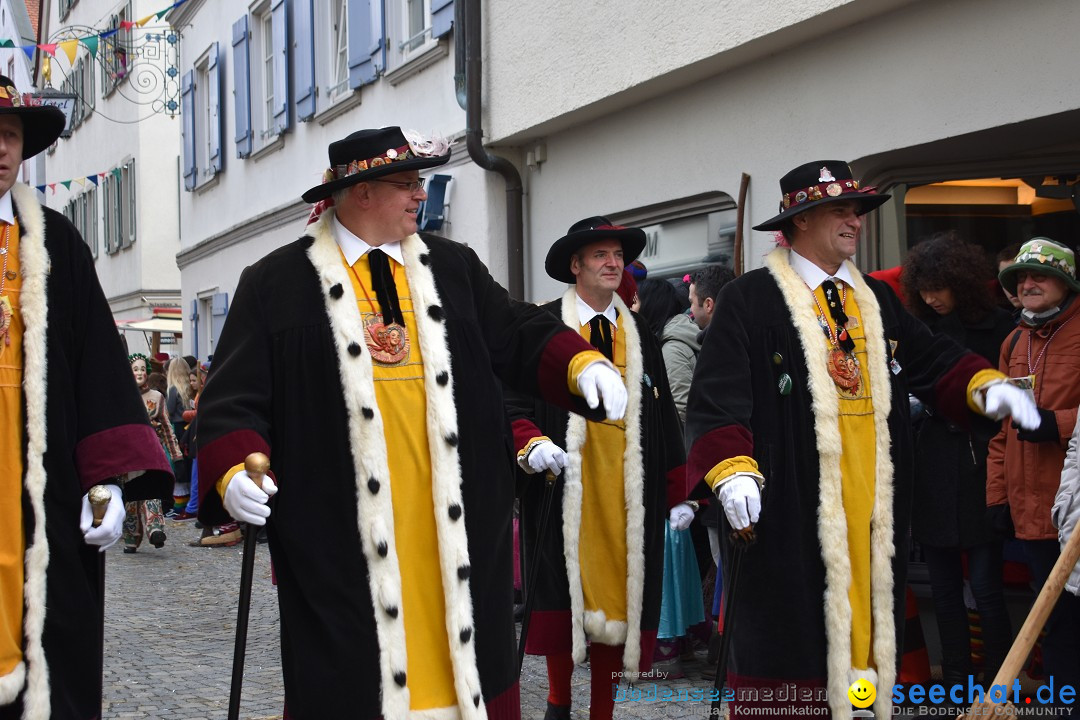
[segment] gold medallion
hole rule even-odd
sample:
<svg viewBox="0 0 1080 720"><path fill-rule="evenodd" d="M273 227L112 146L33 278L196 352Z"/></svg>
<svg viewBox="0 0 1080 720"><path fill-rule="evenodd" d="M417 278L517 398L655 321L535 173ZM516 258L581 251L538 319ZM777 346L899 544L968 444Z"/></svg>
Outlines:
<svg viewBox="0 0 1080 720"><path fill-rule="evenodd" d="M406 328L396 323L384 324L382 314L364 314L364 321L366 344L373 360L381 365L390 366L403 365L409 358L410 340Z"/></svg>
<svg viewBox="0 0 1080 720"><path fill-rule="evenodd" d="M837 348L830 350L827 365L828 373L838 387L852 396L857 396L859 392L860 380L859 364L854 354L847 353Z"/></svg>

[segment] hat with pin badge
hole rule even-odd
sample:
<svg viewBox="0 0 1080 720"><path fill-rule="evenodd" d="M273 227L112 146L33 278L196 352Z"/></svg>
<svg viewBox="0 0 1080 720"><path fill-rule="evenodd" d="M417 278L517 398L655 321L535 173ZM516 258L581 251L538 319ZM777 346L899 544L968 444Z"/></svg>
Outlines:
<svg viewBox="0 0 1080 720"><path fill-rule="evenodd" d="M857 213L862 215L878 207L889 199L890 195L877 193L875 187L861 187L859 181L853 178L850 168L844 161L820 160L804 164L789 172L779 180L782 195L779 207L779 214L752 229L762 231L780 230L785 220L816 206L835 201L854 201L858 204Z"/></svg>

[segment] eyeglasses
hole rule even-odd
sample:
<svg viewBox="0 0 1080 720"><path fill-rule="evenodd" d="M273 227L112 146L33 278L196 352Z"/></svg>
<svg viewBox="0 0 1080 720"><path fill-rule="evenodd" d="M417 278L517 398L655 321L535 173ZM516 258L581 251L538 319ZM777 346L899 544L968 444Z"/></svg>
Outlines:
<svg viewBox="0 0 1080 720"><path fill-rule="evenodd" d="M373 181L397 186L406 190L411 193L414 193L424 188L426 178L418 178L420 179L410 182L385 180L379 179L374 179Z"/></svg>

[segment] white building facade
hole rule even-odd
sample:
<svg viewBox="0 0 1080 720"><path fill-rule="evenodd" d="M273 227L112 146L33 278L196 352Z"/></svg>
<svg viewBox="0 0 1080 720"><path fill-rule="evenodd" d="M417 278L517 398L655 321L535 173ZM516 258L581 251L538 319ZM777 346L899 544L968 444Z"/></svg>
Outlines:
<svg viewBox="0 0 1080 720"><path fill-rule="evenodd" d="M705 262L732 258L743 174L749 175L743 210L745 269L759 266L774 238L749 229L777 213L780 175L814 159L846 159L865 182L893 195L893 200L867 220L857 261L864 270L894 266L921 234L953 226L991 252L1041 233L1074 245L1077 241L1080 104L1073 51L1080 28L1080 3L1064 0L1017 3L1006 0L823 0L805 5L769 0L596 2L507 0L485 6L484 128L495 151L517 160L526 182L526 295L533 299L553 298L560 288L542 269L547 248L576 220L598 214L648 228L650 243L642 260L661 275L678 275Z"/></svg>
<svg viewBox="0 0 1080 720"><path fill-rule="evenodd" d="M41 0L42 43L63 43L75 39L98 37L96 41L76 43L74 63L62 47L46 62L39 62L38 89L50 88L78 95L69 135L43 154L45 173L36 183L46 185L43 202L70 217L94 255L97 275L131 352L180 354L179 329L180 274L175 258L179 249L178 178L179 122L167 112L166 103L178 101L178 92L169 72L175 73L177 35L156 14L169 4L158 0Z"/></svg>
<svg viewBox="0 0 1080 720"><path fill-rule="evenodd" d="M177 258L182 274L186 350L204 362L211 356L242 270L269 252L302 236L310 208L299 196L319 182L328 164L327 145L357 130L392 125L459 140L464 136L465 114L455 93L454 0L259 0L234 3L189 0L168 15L181 34L183 134L181 169L184 182L180 205L182 247ZM463 142L456 143L450 163L427 172L429 198L420 227L472 246L497 277L506 275L503 215L497 200L503 193L503 181L470 162Z"/></svg>

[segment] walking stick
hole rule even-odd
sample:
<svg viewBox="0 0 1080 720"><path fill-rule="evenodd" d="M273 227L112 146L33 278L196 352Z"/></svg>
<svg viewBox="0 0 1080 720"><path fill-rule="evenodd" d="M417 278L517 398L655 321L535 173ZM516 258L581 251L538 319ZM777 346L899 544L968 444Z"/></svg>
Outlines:
<svg viewBox="0 0 1080 720"><path fill-rule="evenodd" d="M723 690L726 679L726 666L733 633L735 600L743 553L756 539L752 525L740 530L733 530L729 535L732 545L732 550L727 573L727 586L724 592L724 604L723 609L724 629L721 639L714 680L714 696L711 713L713 717L720 717Z"/></svg>
<svg viewBox="0 0 1080 720"><path fill-rule="evenodd" d="M103 520L104 516L112 497L111 491L101 485L96 485L89 489L88 498L92 512L92 527L99 527ZM105 582L106 554L102 552L98 552L98 586L100 606L100 621L98 627L98 636L99 648L103 657L104 651L105 594L106 587ZM103 697L104 683L104 664L102 663L102 672L99 678L99 698Z"/></svg>
<svg viewBox="0 0 1080 720"><path fill-rule="evenodd" d="M522 668L532 609L535 598L535 588L539 573L540 561L543 555L543 550L551 507L553 500L556 477L551 471L546 471L545 476L545 486L537 535L536 551L534 561L530 570L525 591L525 605L522 618L522 627L518 650L518 677Z"/></svg>
<svg viewBox="0 0 1080 720"><path fill-rule="evenodd" d="M993 685L1007 686L1017 678L1046 621L1053 609L1072 570L1080 557L1080 533L1077 525L1073 530L1065 547L1059 556L1032 607L1010 650L993 681ZM982 702L973 703L963 720L983 720L990 717L1014 717L1018 715L1016 708L1008 701L1000 702L991 701L987 693Z"/></svg>
<svg viewBox="0 0 1080 720"><path fill-rule="evenodd" d="M246 645L255 554L258 533L256 528L249 524L245 531L239 596L228 716L228 720L239 720L239 715ZM269 467L269 458L262 453L251 453L245 460L245 469L249 477L261 488L264 476Z"/></svg>

